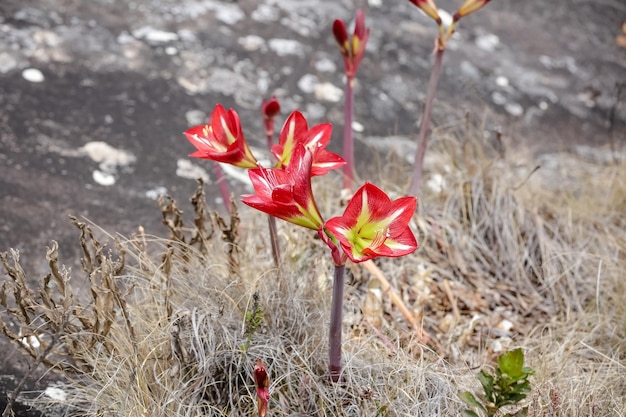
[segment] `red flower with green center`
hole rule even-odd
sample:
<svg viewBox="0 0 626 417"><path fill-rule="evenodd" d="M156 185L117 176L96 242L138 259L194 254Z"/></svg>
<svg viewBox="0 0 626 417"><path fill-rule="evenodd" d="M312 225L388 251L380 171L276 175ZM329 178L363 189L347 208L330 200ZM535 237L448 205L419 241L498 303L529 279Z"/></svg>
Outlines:
<svg viewBox="0 0 626 417"><path fill-rule="evenodd" d="M314 126L309 129L307 122L303 115L298 111L293 111L282 127L279 138L279 143L272 146L272 152L278 160L278 168L283 168L288 167L291 163L295 149L297 144L301 144L312 153L312 166L311 175L314 176L324 175L330 170L339 168L345 164L345 160L340 156L325 149L331 137L332 131L332 125L328 123L319 124Z"/></svg>
<svg viewBox="0 0 626 417"><path fill-rule="evenodd" d="M396 257L407 255L415 251L418 245L414 236L408 225L416 209L417 201L415 197L403 197L393 201L380 189L374 185L366 182L356 193L349 202L342 216L332 218L326 222L325 229L338 240L342 249L353 262L363 262L379 256Z"/></svg>
<svg viewBox="0 0 626 417"><path fill-rule="evenodd" d="M230 164L243 168L253 168L257 167L257 162L247 144L244 137L239 117L237 113L232 109L226 110L222 105L218 104L213 111L210 124L196 126L191 128L184 132L188 140L196 147L197 151L189 155L192 157L207 159Z"/></svg>
<svg viewBox="0 0 626 417"><path fill-rule="evenodd" d="M348 78L354 78L361 60L365 51L366 45L369 37L370 29L365 26L365 17L363 12L359 10L356 18L354 32L351 40L349 39L346 26L343 20L338 19L334 21L333 28L333 34L340 48L344 61L345 71Z"/></svg>
<svg viewBox="0 0 626 417"><path fill-rule="evenodd" d="M312 153L301 144L296 144L290 163L285 169L273 168L262 168L250 169L248 173L255 190L256 194L242 196L242 202L258 210L291 223L312 229L317 230L322 226L323 222L312 193L311 180L312 162L313 158Z"/></svg>

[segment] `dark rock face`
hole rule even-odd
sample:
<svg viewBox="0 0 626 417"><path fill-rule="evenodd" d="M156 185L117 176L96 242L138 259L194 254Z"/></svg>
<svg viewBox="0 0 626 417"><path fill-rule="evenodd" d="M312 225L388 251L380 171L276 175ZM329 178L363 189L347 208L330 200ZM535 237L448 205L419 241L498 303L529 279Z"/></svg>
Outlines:
<svg viewBox="0 0 626 417"><path fill-rule="evenodd" d="M285 113L300 107L312 123L335 122L334 149L341 134L343 84L341 59L330 30L334 18L352 19L357 6L364 7L371 36L358 76L355 116L357 140L393 135L414 138L430 69L435 25L406 0L365 1L242 0L231 2L212 0L150 0L129 2L60 0L2 0L0 6L0 250L18 248L33 277L45 274L45 246L52 239L59 240L63 261L78 270L77 233L66 218L70 213L88 218L109 231L129 235L141 224L152 233L160 233L160 218L155 199L165 192L184 202L193 192L198 175L211 179L211 163L186 158L192 149L180 133L192 124L199 124L217 102L238 109L248 139L261 150L265 139L259 109L263 97L278 95ZM616 86L626 81L626 52L613 42L626 11L626 5L618 1L553 0L498 0L461 22L444 58L444 71L435 105L435 126L458 122L466 110L487 120L487 131L503 125L502 132L518 145L546 152L582 144L625 146L626 105ZM438 6L453 12L462 1L440 0ZM207 194L218 199L217 187L209 182ZM245 187L235 176L231 182Z"/></svg>

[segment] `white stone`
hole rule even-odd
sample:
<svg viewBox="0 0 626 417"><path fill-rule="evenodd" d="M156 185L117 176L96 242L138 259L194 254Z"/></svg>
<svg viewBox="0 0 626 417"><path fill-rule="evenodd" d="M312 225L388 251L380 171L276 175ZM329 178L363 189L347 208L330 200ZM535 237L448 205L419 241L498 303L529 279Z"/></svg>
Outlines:
<svg viewBox="0 0 626 417"><path fill-rule="evenodd" d="M435 173L429 179L426 184L432 191L438 194L442 192L444 190L445 186L445 182L444 178L441 174Z"/></svg>
<svg viewBox="0 0 626 417"><path fill-rule="evenodd" d="M509 332L513 329L514 325L512 322L506 319L504 319L495 327L498 329L504 332Z"/></svg>
<svg viewBox="0 0 626 417"><path fill-rule="evenodd" d="M113 174L108 173L100 171L101 170L94 170L92 174L92 177L95 182L100 185L105 186L111 186L115 184L116 180Z"/></svg>
<svg viewBox="0 0 626 417"><path fill-rule="evenodd" d="M298 88L302 91L307 94L311 94L315 91L315 87L318 83L318 77L312 74L306 74L301 77L297 84Z"/></svg>
<svg viewBox="0 0 626 417"><path fill-rule="evenodd" d="M145 196L150 199L152 200L156 200L161 196L166 194L167 193L167 189L166 188L162 186L158 186L158 187L148 190L145 192Z"/></svg>
<svg viewBox="0 0 626 417"><path fill-rule="evenodd" d="M39 69L33 68L27 68L22 71L22 77L26 80L33 83L39 83L43 82L45 78L43 74Z"/></svg>
<svg viewBox="0 0 626 417"><path fill-rule="evenodd" d="M314 89L315 97L320 100L332 102L339 102L343 97L343 89L339 88L328 82L316 84Z"/></svg>
<svg viewBox="0 0 626 417"><path fill-rule="evenodd" d="M178 52L177 48L172 46L169 46L165 48L165 53L170 56L176 55Z"/></svg>
<svg viewBox="0 0 626 417"><path fill-rule="evenodd" d="M304 56L304 50L305 48L303 44L295 40L289 39L283 39L275 38L269 40L269 45L270 49L280 56L290 56L288 55Z"/></svg>
<svg viewBox="0 0 626 417"><path fill-rule="evenodd" d="M169 32L157 29L150 26L144 26L138 29L137 29L132 32L133 36L138 39L143 39L151 43L157 44L170 42L178 40L178 34L173 32Z"/></svg>
<svg viewBox="0 0 626 417"><path fill-rule="evenodd" d="M195 180L199 178L203 179L205 183L210 183L210 179L209 175L206 170L205 170L199 166L194 164L187 159L178 159L177 164L176 175L183 178L191 179Z"/></svg>
<svg viewBox="0 0 626 417"><path fill-rule="evenodd" d="M478 37L475 42L478 47L488 52L493 52L496 48L499 45L500 41L498 36L494 34L485 34Z"/></svg>
<svg viewBox="0 0 626 417"><path fill-rule="evenodd" d="M503 105L507 102L507 98L501 93L498 91L494 91L491 96L493 102L497 105Z"/></svg>
<svg viewBox="0 0 626 417"><path fill-rule="evenodd" d="M249 36L240 37L237 42L245 49L248 51L254 51L262 49L265 45L265 41L262 37L255 35L247 35Z"/></svg>
<svg viewBox="0 0 626 417"><path fill-rule="evenodd" d="M382 0L368 0L368 3L370 7L373 7L378 8L382 7Z"/></svg>
<svg viewBox="0 0 626 417"><path fill-rule="evenodd" d="M327 58L321 58L315 62L315 68L317 71L324 72L329 72L333 73L336 71L337 67L334 61L331 60Z"/></svg>
<svg viewBox="0 0 626 417"><path fill-rule="evenodd" d="M224 3L218 5L216 9L214 10L216 14L216 18L220 21L226 24L231 25L235 24L246 17L241 9L235 4L222 4Z"/></svg>
<svg viewBox="0 0 626 417"><path fill-rule="evenodd" d="M521 116L524 112L524 108L518 103L510 102L512 103L506 103L504 107L507 112L513 116Z"/></svg>
<svg viewBox="0 0 626 417"><path fill-rule="evenodd" d="M50 386L45 389L44 394L50 398L57 401L65 401L67 397L67 396L66 392L59 388Z"/></svg>
<svg viewBox="0 0 626 417"><path fill-rule="evenodd" d="M194 110L190 110L185 113L185 118L189 126L195 126L208 123L208 117L207 113L201 110L195 109Z"/></svg>
<svg viewBox="0 0 626 417"><path fill-rule="evenodd" d="M351 125L353 131L358 133L362 133L364 130L364 126L360 123L356 121L353 121Z"/></svg>
<svg viewBox="0 0 626 417"><path fill-rule="evenodd" d="M118 166L124 167L136 162L136 158L132 153L122 150L117 149L102 141L93 141L85 144L83 147L79 148L80 153L87 156L94 161L98 163L100 170L108 172L115 172Z"/></svg>
<svg viewBox="0 0 626 417"><path fill-rule="evenodd" d="M24 337L20 339L20 341L23 345L28 346L29 346L36 349L40 347L40 343L38 338L36 336L32 335L30 336Z"/></svg>
<svg viewBox="0 0 626 417"><path fill-rule="evenodd" d="M508 87L509 85L509 79L503 76L498 76L495 81L497 86L502 87Z"/></svg>
<svg viewBox="0 0 626 417"><path fill-rule="evenodd" d="M280 16L279 10L271 5L262 4L252 12L251 17L255 21L267 23L274 22L278 20Z"/></svg>

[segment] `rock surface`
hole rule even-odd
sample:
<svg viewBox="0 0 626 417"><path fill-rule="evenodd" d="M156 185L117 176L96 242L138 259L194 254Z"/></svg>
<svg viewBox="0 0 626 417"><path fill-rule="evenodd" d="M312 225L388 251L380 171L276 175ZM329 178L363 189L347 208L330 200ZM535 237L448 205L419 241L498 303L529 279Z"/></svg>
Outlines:
<svg viewBox="0 0 626 417"><path fill-rule="evenodd" d="M271 0L150 0L119 2L104 0L3 0L0 4L0 251L18 247L32 276L45 274L45 247L52 239L59 240L63 261L76 268L79 258L76 234L66 217L69 213L86 217L109 231L129 235L141 224L150 233L161 233L160 216L155 199L165 192L184 202L196 188L194 177L212 178L211 163L185 158L192 149L180 132L201 121L217 102L238 109L248 139L260 149L265 142L259 108L263 97L278 95L285 113L299 107L313 123L329 121L335 124L334 149L341 134L343 82L341 59L330 30L335 17L351 21L358 6L364 8L371 36L358 76L355 115L355 137L365 143L380 142L374 138L394 136L388 146L397 146L399 138L414 138L431 64L435 25L406 0L333 1ZM626 82L626 51L614 45L620 22L626 17L626 4L620 1L560 0L497 0L479 12L462 20L444 58L444 69L435 106L435 127L459 122L466 110L485 120L486 133L501 129L510 142L542 153L569 149L575 146L625 145L626 103L619 95L617 84ZM462 1L439 0L437 5L452 12ZM207 193L217 201L217 187L209 182Z"/></svg>

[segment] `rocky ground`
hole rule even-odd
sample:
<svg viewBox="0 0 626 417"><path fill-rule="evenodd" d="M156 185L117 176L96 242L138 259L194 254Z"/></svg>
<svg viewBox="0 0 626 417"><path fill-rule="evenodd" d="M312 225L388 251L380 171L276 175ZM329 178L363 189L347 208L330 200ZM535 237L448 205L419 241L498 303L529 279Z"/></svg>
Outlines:
<svg viewBox="0 0 626 417"><path fill-rule="evenodd" d="M238 109L247 137L260 148L265 144L259 109L262 97L278 96L286 113L300 107L311 123L335 122L335 150L341 132L343 87L341 58L330 32L334 18L352 19L358 6L365 10L371 35L356 89L355 136L364 143L380 143L380 138L394 136L401 145L411 147L430 69L435 25L406 0L364 1L242 0L231 2L212 0L151 0L120 2L105 0L2 0L0 8L0 251L17 248L34 278L45 272L45 246L53 239L59 241L64 262L77 268L79 255L75 232L67 218L68 214L84 216L109 231L129 235L142 224L149 233L162 233L156 199L165 192L184 202L197 186L194 179L201 175L209 181L208 195L218 196L209 163L186 158L192 149L180 132L202 121L217 102ZM458 123L466 112L483 121L487 136L501 130L508 143L543 154L563 150L582 153L592 159L600 148L626 146L626 51L615 44L621 21L626 19L626 4L618 0L496 1L462 21L444 59L444 70L435 107L435 127ZM10 353L0 363L6 374L12 374L19 357ZM461 1L438 0L438 6L452 13Z"/></svg>

